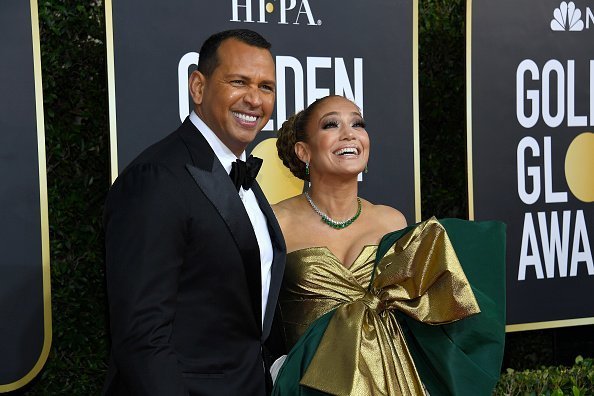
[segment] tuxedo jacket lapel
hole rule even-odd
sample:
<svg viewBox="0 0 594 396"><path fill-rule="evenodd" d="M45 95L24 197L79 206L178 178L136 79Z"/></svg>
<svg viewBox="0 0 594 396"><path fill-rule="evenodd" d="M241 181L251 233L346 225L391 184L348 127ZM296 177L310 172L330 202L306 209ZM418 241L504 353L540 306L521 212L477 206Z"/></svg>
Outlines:
<svg viewBox="0 0 594 396"><path fill-rule="evenodd" d="M251 188L256 197L260 207L266 218L273 248L273 259L271 271L271 278L267 304L264 319L262 334L262 341L266 340L269 336L279 294L285 267L286 248L282 232L274 214L264 194L256 181Z"/></svg>
<svg viewBox="0 0 594 396"><path fill-rule="evenodd" d="M192 126L190 131L194 136L188 137L193 141L189 146L201 147L198 153L192 153L194 164L187 164L186 167L197 185L214 206L227 226L242 256L252 306L257 323L261 323L261 279L260 252L255 234L247 213L229 176L204 138L189 120L185 120ZM182 136L187 142L188 136ZM226 252L221 252L222 256Z"/></svg>

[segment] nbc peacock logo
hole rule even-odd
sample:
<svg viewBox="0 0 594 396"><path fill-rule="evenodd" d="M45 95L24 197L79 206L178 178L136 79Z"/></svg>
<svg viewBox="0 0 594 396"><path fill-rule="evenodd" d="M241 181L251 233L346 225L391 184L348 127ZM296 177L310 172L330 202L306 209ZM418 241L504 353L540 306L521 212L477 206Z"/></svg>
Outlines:
<svg viewBox="0 0 594 396"><path fill-rule="evenodd" d="M576 7L575 3L571 1L570 2L562 1L560 5L553 11L553 18L550 23L550 26L553 31L580 31L584 30L584 22L582 19L582 11ZM589 28L590 22L594 22L594 17L589 7L586 7L586 28Z"/></svg>

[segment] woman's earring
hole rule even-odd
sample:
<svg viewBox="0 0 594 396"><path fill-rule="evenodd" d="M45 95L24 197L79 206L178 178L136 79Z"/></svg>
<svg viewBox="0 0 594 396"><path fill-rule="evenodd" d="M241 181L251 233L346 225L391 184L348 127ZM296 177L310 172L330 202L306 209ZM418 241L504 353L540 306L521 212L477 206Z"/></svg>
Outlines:
<svg viewBox="0 0 594 396"><path fill-rule="evenodd" d="M309 176L309 162L306 162L305 171L306 176Z"/></svg>
<svg viewBox="0 0 594 396"><path fill-rule="evenodd" d="M366 164L364 171L365 174L369 173L368 172L368 165Z"/></svg>

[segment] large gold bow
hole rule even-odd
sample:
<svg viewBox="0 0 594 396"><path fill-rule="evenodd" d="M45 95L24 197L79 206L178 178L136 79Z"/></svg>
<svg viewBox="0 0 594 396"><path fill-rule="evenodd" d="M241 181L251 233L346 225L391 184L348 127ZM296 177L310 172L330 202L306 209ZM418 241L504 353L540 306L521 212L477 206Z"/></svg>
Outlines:
<svg viewBox="0 0 594 396"><path fill-rule="evenodd" d="M359 297L338 307L329 323L314 357L299 384L334 395L408 395L415 396L426 394L414 364L401 329L393 311L399 310L419 321L430 324L442 324L452 322L480 312L477 302L445 230L436 219L432 218L422 223L400 238L377 265L375 278L369 291L362 289Z"/></svg>

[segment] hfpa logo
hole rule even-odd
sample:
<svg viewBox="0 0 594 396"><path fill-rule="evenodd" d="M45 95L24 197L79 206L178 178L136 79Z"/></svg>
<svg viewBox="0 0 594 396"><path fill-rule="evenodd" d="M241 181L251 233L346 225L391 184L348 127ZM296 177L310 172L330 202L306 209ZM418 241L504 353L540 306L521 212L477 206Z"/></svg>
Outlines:
<svg viewBox="0 0 594 396"><path fill-rule="evenodd" d="M302 22L314 26L323 24L321 20L315 20L310 6L308 0L299 0L299 6L297 6L297 0L271 0L273 1L260 0L232 0L232 22L244 22L267 23L267 14L274 14L276 7L274 3L279 3L278 10L278 24L294 24L298 25ZM254 19L254 15L252 3L256 3L257 11L257 19Z"/></svg>
<svg viewBox="0 0 594 396"><path fill-rule="evenodd" d="M550 23L551 29L554 31L582 31L584 28L584 22L582 19L582 13L580 9L575 6L574 1L567 2L563 1L558 8L555 9L553 13L553 18ZM586 29L590 29L590 22L594 22L594 16L590 8L586 6L585 25Z"/></svg>

